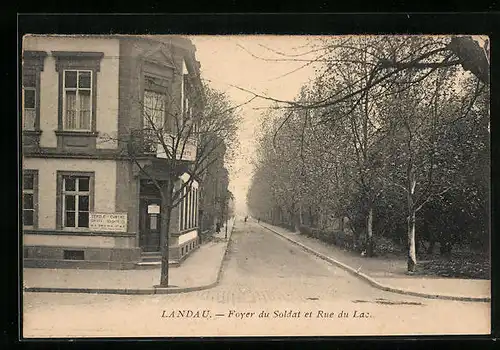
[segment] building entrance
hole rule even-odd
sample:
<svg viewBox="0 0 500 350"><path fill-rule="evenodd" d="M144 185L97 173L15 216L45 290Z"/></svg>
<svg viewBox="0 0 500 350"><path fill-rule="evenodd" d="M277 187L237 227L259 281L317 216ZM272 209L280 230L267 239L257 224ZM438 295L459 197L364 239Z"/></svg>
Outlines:
<svg viewBox="0 0 500 350"><path fill-rule="evenodd" d="M139 244L143 252L161 252L161 221L160 217L161 211L161 198L159 192L155 186L145 181L141 181L139 211L140 209L140 215L139 226L140 230L139 239Z"/></svg>

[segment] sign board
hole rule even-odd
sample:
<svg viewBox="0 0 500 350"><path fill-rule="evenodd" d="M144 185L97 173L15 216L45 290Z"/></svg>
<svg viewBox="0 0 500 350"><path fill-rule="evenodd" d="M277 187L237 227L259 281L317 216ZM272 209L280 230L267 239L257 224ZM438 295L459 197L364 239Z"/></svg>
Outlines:
<svg viewBox="0 0 500 350"><path fill-rule="evenodd" d="M160 212L160 206L155 204L151 205L148 205L148 214L159 214Z"/></svg>
<svg viewBox="0 0 500 350"><path fill-rule="evenodd" d="M127 213L104 213L90 212L89 221L89 229L91 230L109 232L127 232Z"/></svg>
<svg viewBox="0 0 500 350"><path fill-rule="evenodd" d="M182 173L184 174L180 176L180 179L185 183L189 181L190 177L191 176L187 173ZM199 185L197 181L193 179L191 183L191 187L196 189L200 186Z"/></svg>
<svg viewBox="0 0 500 350"><path fill-rule="evenodd" d="M180 142L177 150L176 159L190 161L196 161L196 153L197 149L196 145L196 141L190 139L185 143L184 150L182 150L182 142ZM157 155L156 153L157 158L161 158L166 159L167 155L160 142L157 147ZM171 137L165 137L165 140L171 140ZM172 147L167 144L171 152Z"/></svg>

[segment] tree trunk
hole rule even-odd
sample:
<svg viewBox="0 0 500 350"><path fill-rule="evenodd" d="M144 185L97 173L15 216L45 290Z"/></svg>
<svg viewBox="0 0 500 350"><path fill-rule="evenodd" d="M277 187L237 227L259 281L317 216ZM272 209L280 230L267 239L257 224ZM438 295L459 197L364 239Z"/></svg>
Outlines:
<svg viewBox="0 0 500 350"><path fill-rule="evenodd" d="M319 220L319 226L321 229L325 229L324 211L324 209L322 208L320 208L318 222Z"/></svg>
<svg viewBox="0 0 500 350"><path fill-rule="evenodd" d="M299 214L292 212L290 214L291 224L291 228L293 232L297 232L300 231L300 224L301 226L300 219L300 207L299 210Z"/></svg>
<svg viewBox="0 0 500 350"><path fill-rule="evenodd" d="M373 209L374 208L370 207L367 218L367 256L372 257L374 254L373 233Z"/></svg>
<svg viewBox="0 0 500 350"><path fill-rule="evenodd" d="M296 214L291 214L292 228L293 232L299 232L300 230L300 219L298 215Z"/></svg>
<svg viewBox="0 0 500 350"><path fill-rule="evenodd" d="M435 241L433 240L431 240L427 249L427 253L428 255L432 255L434 251L435 243Z"/></svg>
<svg viewBox="0 0 500 350"><path fill-rule="evenodd" d="M416 267L417 263L416 254L415 229L415 212L411 209L412 212L409 217L408 222L408 260L407 264L408 272L415 272Z"/></svg>
<svg viewBox="0 0 500 350"><path fill-rule="evenodd" d="M311 227L315 227L314 216L313 211L311 206L309 206L309 223Z"/></svg>
<svg viewBox="0 0 500 350"><path fill-rule="evenodd" d="M452 246L451 242L446 241L442 241L440 244L440 255L447 258L451 257Z"/></svg>
<svg viewBox="0 0 500 350"><path fill-rule="evenodd" d="M288 222L288 227L293 231L291 232L296 232L297 228L298 228L296 215L295 211L296 212L295 204L292 204L291 207L292 208L288 210L289 215Z"/></svg>
<svg viewBox="0 0 500 350"><path fill-rule="evenodd" d="M412 158L411 157L408 164L407 177L407 211L408 215L407 226L408 252L407 271L411 273L415 272L417 263L416 252L416 232L415 234L416 226L416 216L414 196L415 193L416 181ZM408 150L411 150L410 146Z"/></svg>
<svg viewBox="0 0 500 350"><path fill-rule="evenodd" d="M302 225L303 225L303 216L302 205L300 205L299 208L299 224Z"/></svg>
<svg viewBox="0 0 500 350"><path fill-rule="evenodd" d="M172 182L170 181L166 181L162 189L162 198L161 221L161 233L160 237L161 249L161 268L160 287L168 287L169 279L169 252L170 222L172 210Z"/></svg>

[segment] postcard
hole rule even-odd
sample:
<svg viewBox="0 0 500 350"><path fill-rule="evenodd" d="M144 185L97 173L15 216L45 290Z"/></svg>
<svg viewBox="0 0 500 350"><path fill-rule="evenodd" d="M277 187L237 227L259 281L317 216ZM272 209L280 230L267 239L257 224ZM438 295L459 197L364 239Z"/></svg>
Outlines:
<svg viewBox="0 0 500 350"><path fill-rule="evenodd" d="M489 37L465 35L354 35L332 36L292 35L78 35L30 34L23 37L20 73L22 156L22 338L110 338L293 336L349 336L489 334L491 326L490 257L490 124Z"/></svg>

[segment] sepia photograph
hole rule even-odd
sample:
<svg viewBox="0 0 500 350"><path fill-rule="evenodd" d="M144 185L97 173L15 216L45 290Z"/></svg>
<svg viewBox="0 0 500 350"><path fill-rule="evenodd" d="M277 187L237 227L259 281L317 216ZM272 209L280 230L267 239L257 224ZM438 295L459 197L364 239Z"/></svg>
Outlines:
<svg viewBox="0 0 500 350"><path fill-rule="evenodd" d="M198 35L50 34L23 35L19 71L19 108L21 221L21 336L25 339L54 338L147 338L220 337L482 335L491 333L490 180L490 41L488 35L234 35Z"/></svg>

